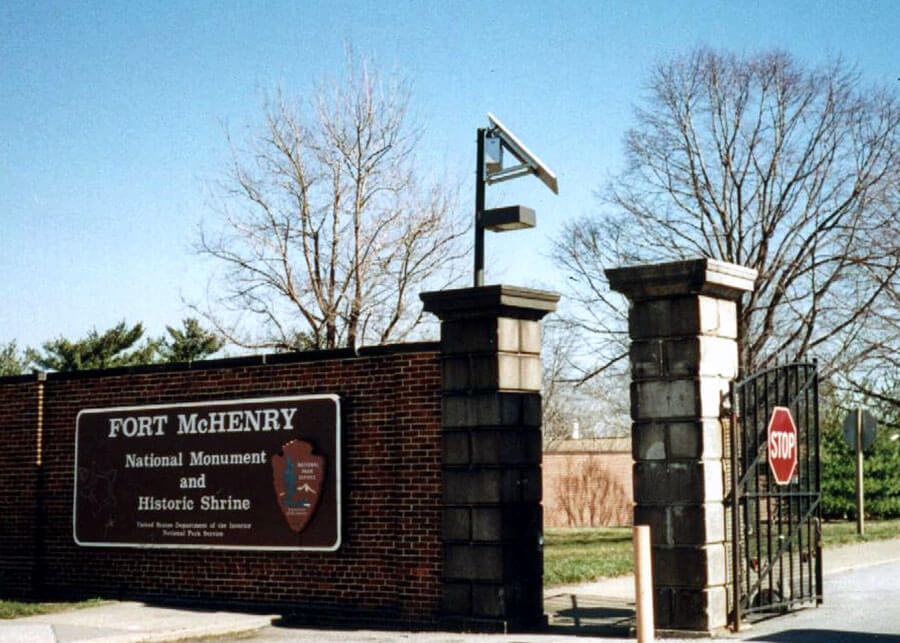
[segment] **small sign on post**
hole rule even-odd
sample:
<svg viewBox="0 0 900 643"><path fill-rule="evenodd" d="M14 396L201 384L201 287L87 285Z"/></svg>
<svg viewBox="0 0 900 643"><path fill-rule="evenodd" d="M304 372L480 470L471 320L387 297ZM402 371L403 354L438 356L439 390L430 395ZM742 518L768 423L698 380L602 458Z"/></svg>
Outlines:
<svg viewBox="0 0 900 643"><path fill-rule="evenodd" d="M776 485L786 485L790 484L797 466L798 456L798 436L796 427L790 411L787 407L776 406L773 410L767 429L768 460Z"/></svg>
<svg viewBox="0 0 900 643"><path fill-rule="evenodd" d="M843 424L845 440L855 452L856 472L857 518L857 532L860 536L864 535L864 490L863 467L863 452L869 449L875 441L877 422L869 412L861 409L857 409L847 414Z"/></svg>

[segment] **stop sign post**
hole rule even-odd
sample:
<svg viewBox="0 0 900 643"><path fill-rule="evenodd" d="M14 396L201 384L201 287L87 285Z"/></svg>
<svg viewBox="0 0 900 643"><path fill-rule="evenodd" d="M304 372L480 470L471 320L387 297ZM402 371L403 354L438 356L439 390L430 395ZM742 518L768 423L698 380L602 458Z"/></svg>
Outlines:
<svg viewBox="0 0 900 643"><path fill-rule="evenodd" d="M777 485L789 485L797 467L798 457L798 433L790 411L787 407L775 406L772 411L767 430L767 452L769 464L775 481Z"/></svg>

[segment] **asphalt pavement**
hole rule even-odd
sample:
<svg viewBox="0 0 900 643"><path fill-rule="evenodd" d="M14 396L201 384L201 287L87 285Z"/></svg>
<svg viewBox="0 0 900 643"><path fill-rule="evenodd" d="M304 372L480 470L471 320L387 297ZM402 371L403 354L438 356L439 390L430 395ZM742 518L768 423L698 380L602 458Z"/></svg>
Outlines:
<svg viewBox="0 0 900 643"><path fill-rule="evenodd" d="M93 643L134 643L146 641L285 641L386 643L400 641L418 643L473 643L486 642L549 643L627 640L633 609L633 577L625 576L582 585L550 588L544 592L546 609L552 620L548 633L523 635L481 635L440 632L408 632L349 629L318 629L294 626L276 614L258 614L156 606L137 602L111 602L92 607L0 622L0 642L43 643L86 641ZM723 633L723 638L778 643L873 643L877 642L900 643L900 539L827 549L824 554L825 578L825 602L823 607L806 609L755 623L738 634ZM591 616L598 616L595 622L587 623Z"/></svg>

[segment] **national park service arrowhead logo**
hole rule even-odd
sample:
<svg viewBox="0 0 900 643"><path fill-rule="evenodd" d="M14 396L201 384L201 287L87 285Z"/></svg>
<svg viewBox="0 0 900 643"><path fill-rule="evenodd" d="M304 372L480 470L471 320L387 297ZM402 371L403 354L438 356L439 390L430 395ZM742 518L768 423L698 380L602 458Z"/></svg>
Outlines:
<svg viewBox="0 0 900 643"><path fill-rule="evenodd" d="M279 506L290 528L296 533L301 533L315 513L320 501L322 487L326 471L325 456L313 455L313 445L308 442L300 440L292 440L282 447L282 455L273 455L272 460L274 486Z"/></svg>

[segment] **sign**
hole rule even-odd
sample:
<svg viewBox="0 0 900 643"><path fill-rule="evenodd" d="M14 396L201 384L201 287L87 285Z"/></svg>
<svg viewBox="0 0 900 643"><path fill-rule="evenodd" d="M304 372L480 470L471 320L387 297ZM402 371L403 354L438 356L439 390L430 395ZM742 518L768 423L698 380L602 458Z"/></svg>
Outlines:
<svg viewBox="0 0 900 643"><path fill-rule="evenodd" d="M877 421L868 411L857 409L848 413L843 423L844 435L846 441L854 452L857 450L857 424L859 420L858 414L862 414L861 422L862 438L862 450L865 451L871 448L875 440L876 435Z"/></svg>
<svg viewBox="0 0 900 643"><path fill-rule="evenodd" d="M767 427L768 460L776 485L786 485L790 483L797 466L798 454L798 433L789 409L785 407L775 406Z"/></svg>
<svg viewBox="0 0 900 643"><path fill-rule="evenodd" d="M77 415L73 525L74 540L81 546L172 548L335 551L341 543L340 401L335 395L311 395L83 410Z"/></svg>

